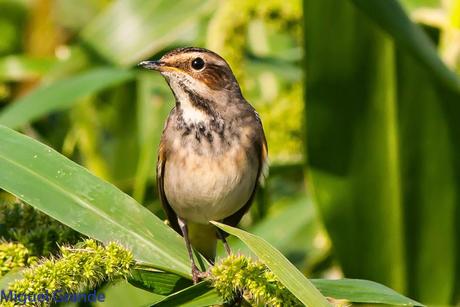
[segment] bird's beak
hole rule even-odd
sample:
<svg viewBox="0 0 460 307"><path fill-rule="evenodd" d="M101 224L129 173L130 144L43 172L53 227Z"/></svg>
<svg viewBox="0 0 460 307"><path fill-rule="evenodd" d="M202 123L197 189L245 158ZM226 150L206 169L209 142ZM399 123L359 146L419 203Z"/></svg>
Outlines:
<svg viewBox="0 0 460 307"><path fill-rule="evenodd" d="M164 62L158 61L143 61L139 63L138 66L141 67L151 70L161 71L165 68L167 67Z"/></svg>

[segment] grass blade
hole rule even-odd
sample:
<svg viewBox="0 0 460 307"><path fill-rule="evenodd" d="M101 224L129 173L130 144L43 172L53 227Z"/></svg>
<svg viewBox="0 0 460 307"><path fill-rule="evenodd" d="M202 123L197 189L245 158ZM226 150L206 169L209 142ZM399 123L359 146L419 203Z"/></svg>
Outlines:
<svg viewBox="0 0 460 307"><path fill-rule="evenodd" d="M158 307L167 307L171 306L194 307L209 306L220 305L223 303L222 300L218 294L215 289L211 288L208 282L204 281L197 284L175 293L156 303L151 306Z"/></svg>
<svg viewBox="0 0 460 307"><path fill-rule="evenodd" d="M169 295L173 293L181 290L192 285L192 281L175 274L150 269L141 267L136 269L132 270L132 275L128 280L131 284L135 286L154 293L161 295Z"/></svg>
<svg viewBox="0 0 460 307"><path fill-rule="evenodd" d="M22 55L11 55L1 58L0 59L0 80L13 81L18 81L36 78L42 76L50 71L56 63L57 61L51 58L34 58Z"/></svg>
<svg viewBox="0 0 460 307"><path fill-rule="evenodd" d="M147 1L141 0L117 0L111 7L107 9L83 30L82 38L100 54L110 61L119 65L126 66L134 64L176 41L184 32L189 30L198 17L212 8L217 2L213 0L181 0L175 1L172 7L170 1L166 0Z"/></svg>
<svg viewBox="0 0 460 307"><path fill-rule="evenodd" d="M432 71L436 78L442 81L456 91L460 91L460 80L456 74L446 67L438 55L435 47L426 34L422 31L420 27L411 22L398 1L394 0L351 0L352 2L393 37L399 46L406 48L409 52L430 70Z"/></svg>
<svg viewBox="0 0 460 307"><path fill-rule="evenodd" d="M391 289L382 285L368 280L350 279L329 280L321 279L312 279L311 281L321 292L325 296L341 300L346 300L355 303L383 304L395 306L423 306L423 305L398 293Z"/></svg>
<svg viewBox="0 0 460 307"><path fill-rule="evenodd" d="M283 285L303 303L307 306L313 306L317 307L326 306L330 306L328 302L306 277L277 250L264 240L259 237L236 228L217 222L211 222L216 226L229 233L236 236L246 244L270 269L279 279Z"/></svg>
<svg viewBox="0 0 460 307"><path fill-rule="evenodd" d="M95 93L101 90L126 81L134 77L134 73L130 71L110 68L97 68L90 71L47 85L42 86L14 102L4 109L0 114L0 125L17 128L52 112L65 109L71 106L81 98Z"/></svg>
<svg viewBox="0 0 460 307"><path fill-rule="evenodd" d="M86 235L106 243L110 241L118 241L132 250L136 260L144 262L164 271L173 272L186 278L190 278L190 269L185 247L180 236L145 208L140 205L133 199L119 190L114 186L95 177L86 170L50 148L34 140L8 128L0 126L0 187L68 226Z"/></svg>

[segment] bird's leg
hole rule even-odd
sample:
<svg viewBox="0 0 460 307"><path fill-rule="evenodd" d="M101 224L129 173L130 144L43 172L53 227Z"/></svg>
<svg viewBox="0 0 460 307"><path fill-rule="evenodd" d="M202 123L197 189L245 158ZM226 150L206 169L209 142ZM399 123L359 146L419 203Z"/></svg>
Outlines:
<svg viewBox="0 0 460 307"><path fill-rule="evenodd" d="M178 218L178 223L184 238L186 246L189 256L191 263L192 279L194 284L198 283L200 276L200 272L195 263L193 256L192 248L189 239L188 232L188 228L185 221L179 217Z"/></svg>
<svg viewBox="0 0 460 307"><path fill-rule="evenodd" d="M217 229L216 231L219 238L220 239L221 239L223 243L227 253L227 255L231 255L231 253L232 253L229 245L222 230L218 228Z"/></svg>

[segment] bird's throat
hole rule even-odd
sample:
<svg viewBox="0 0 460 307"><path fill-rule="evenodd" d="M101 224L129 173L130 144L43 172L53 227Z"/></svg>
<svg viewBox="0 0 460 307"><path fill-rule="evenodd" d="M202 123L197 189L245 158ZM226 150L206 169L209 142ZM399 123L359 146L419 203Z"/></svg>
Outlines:
<svg viewBox="0 0 460 307"><path fill-rule="evenodd" d="M188 124L207 123L218 118L219 116L215 109L217 104L212 100L210 95L206 97L198 93L194 90L189 88L185 83L181 82L177 82L174 86L171 86L174 92L176 100L176 108L180 113L184 121Z"/></svg>

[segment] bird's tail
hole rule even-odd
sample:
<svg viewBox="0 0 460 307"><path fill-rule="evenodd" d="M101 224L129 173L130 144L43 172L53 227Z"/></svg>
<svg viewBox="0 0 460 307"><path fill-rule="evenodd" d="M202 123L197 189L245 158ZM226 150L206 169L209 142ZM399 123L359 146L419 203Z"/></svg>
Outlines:
<svg viewBox="0 0 460 307"><path fill-rule="evenodd" d="M214 263L216 252L217 241L216 228L213 224L206 224L188 223L187 226L188 226L189 238L192 246L212 263Z"/></svg>

